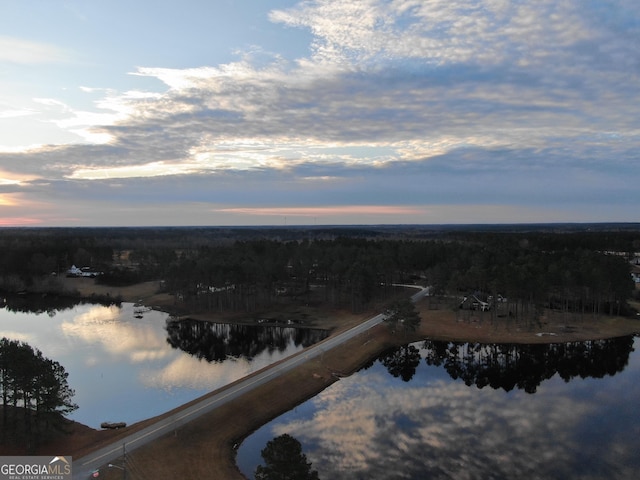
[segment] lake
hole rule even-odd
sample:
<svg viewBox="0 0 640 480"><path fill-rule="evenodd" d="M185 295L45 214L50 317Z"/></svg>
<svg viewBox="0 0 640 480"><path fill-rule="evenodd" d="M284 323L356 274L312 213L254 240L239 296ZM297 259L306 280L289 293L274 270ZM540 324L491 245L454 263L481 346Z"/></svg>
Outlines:
<svg viewBox="0 0 640 480"><path fill-rule="evenodd" d="M612 340L548 345L490 345L425 341L391 350L354 375L341 379L313 398L261 428L244 441L237 452L237 464L246 477L252 478L257 464L264 464L260 453L268 442L286 433L295 438L321 479L568 479L636 479L640 470L640 361L637 338L626 337Z"/></svg>
<svg viewBox="0 0 640 480"><path fill-rule="evenodd" d="M326 337L327 332L320 330L272 326L219 324L192 320L176 322L166 313L149 309L129 303L107 306L91 304L70 305L64 308L21 306L0 308L0 336L23 341L42 351L45 356L59 362L69 375L68 383L75 391L74 401L80 407L68 417L96 429L103 421L132 423L161 414L283 359Z"/></svg>

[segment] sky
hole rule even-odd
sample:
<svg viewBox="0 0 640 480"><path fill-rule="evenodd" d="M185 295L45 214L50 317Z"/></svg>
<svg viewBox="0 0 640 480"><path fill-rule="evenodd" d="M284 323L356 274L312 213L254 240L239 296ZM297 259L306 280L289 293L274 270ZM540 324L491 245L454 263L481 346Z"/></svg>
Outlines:
<svg viewBox="0 0 640 480"><path fill-rule="evenodd" d="M339 0L153 0L0 0L0 226L104 226L421 224L577 222L640 222L640 3L636 0L369 0L346 2Z"/></svg>

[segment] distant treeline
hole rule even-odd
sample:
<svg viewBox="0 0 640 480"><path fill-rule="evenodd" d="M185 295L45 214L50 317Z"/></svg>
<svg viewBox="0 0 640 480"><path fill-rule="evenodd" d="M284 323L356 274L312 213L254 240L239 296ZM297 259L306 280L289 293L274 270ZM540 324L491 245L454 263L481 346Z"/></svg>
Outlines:
<svg viewBox="0 0 640 480"><path fill-rule="evenodd" d="M433 286L435 295L455 299L474 294L485 299L503 297L509 300L508 312L514 314L549 307L566 311L615 314L628 314L627 300L634 292L629 263L640 248L640 225L623 224L603 226L556 225L536 226L402 227L222 228L0 229L0 281L5 289L31 288L44 276L63 275L71 265L88 266L105 273L98 281L114 284L124 284L160 278L167 292L176 295L176 302L190 309L254 311L287 298L310 299L310 295L330 304L360 310L372 300L390 294L394 283L417 282Z"/></svg>

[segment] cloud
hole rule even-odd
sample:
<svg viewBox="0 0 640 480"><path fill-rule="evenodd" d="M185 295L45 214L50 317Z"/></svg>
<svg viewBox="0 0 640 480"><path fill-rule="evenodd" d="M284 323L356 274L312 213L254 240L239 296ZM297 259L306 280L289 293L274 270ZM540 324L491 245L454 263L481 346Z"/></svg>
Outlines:
<svg viewBox="0 0 640 480"><path fill-rule="evenodd" d="M114 167L79 169L75 170L68 178L73 179L90 180L107 179L130 178L138 178L173 175L177 173L182 174L192 173L197 170L187 168L184 163L171 165L164 162L153 162L148 164L142 165L122 166Z"/></svg>
<svg viewBox="0 0 640 480"><path fill-rule="evenodd" d="M114 139L110 144L127 146L139 163L168 160L158 149L169 149L171 157L189 161L192 154L209 157L213 164L221 157L220 147L237 144L239 153L250 140L269 154L286 147L292 155L322 161L322 147L331 143L346 147L366 144L383 151L383 162L427 157L469 144L492 148L498 145L546 146L557 138L564 144L580 140L605 128L624 137L638 130L629 130L635 117L635 108L628 108L625 96L616 97L606 83L595 85L608 93L601 121L589 113L601 106L601 99L579 98L582 79L594 65L572 55L575 73L563 74L562 60L587 37L592 41L605 34L589 28L575 3L546 2L541 6L516 8L492 2L470 10L455 2L370 2L353 5L342 2L310 2L286 12L272 11L272 20L313 30L317 43L330 44L335 56L290 63L280 59L259 68L244 60L214 67L184 69L140 68L133 74L158 78L170 88L163 94L112 95L99 106L119 111L123 115L117 119L103 117L104 128L94 128L92 134ZM444 47L435 49L445 61L432 65L430 48L406 50L405 45L420 45L419 38L436 37L448 44L474 47L470 54L451 53ZM535 52L537 66L517 67L514 44ZM482 61L485 48L498 53L492 62ZM255 157L247 159L247 165L271 166ZM244 162L222 161L219 168L232 168ZM365 53L354 56L338 54L355 50L352 43ZM69 120L59 122L62 127L71 127L84 122ZM97 126L101 118L83 123ZM611 38L609 45L623 48Z"/></svg>
<svg viewBox="0 0 640 480"><path fill-rule="evenodd" d="M67 50L51 44L32 41L4 35L0 35L0 63L4 62L8 63L25 65L57 63L67 63L73 61L73 54Z"/></svg>
<svg viewBox="0 0 640 480"><path fill-rule="evenodd" d="M19 203L14 199L12 195L3 194L1 195L0 196L0 207L15 206Z"/></svg>
<svg viewBox="0 0 640 480"><path fill-rule="evenodd" d="M414 214L419 212L418 209L406 207L388 206L382 205L378 206L374 205L352 206L340 205L342 206L304 207L293 207L263 208L259 207L253 208L234 208L222 209L222 211L228 211L236 213L243 213L257 215L281 215L300 216L307 217L321 215L321 216L330 215L356 214L363 215L371 214L382 215Z"/></svg>
<svg viewBox="0 0 640 480"><path fill-rule="evenodd" d="M524 65L543 61L545 56L594 36L581 3L573 1L507 2L503 1L457 2L442 0L423 2L418 0L388 1L371 0L353 4L330 0L301 3L288 10L271 12L271 20L295 27L310 29L315 36L315 55L327 61L376 61L391 59L416 59L435 65L468 63L483 64L498 64L508 62Z"/></svg>
<svg viewBox="0 0 640 480"><path fill-rule="evenodd" d="M33 115L35 113L33 110L27 109L18 109L16 110L6 110L0 111L0 119L20 117Z"/></svg>
<svg viewBox="0 0 640 480"><path fill-rule="evenodd" d="M27 334L27 333L9 330L2 330L0 333L0 338L5 338L28 343L33 341L33 335Z"/></svg>
<svg viewBox="0 0 640 480"><path fill-rule="evenodd" d="M640 9L634 1L609 2L572 0L531 2L481 1L477 2L373 0L354 3L326 0L303 2L291 8L269 13L274 25L308 30L314 36L309 56L290 61L277 54L246 52L235 62L187 68L139 67L130 76L160 79L165 91L115 90L82 86L86 94L102 94L93 111L76 109L54 99L40 100L44 107L57 110L56 126L77 136L81 144L37 147L28 151L0 153L0 164L17 174L44 175L51 180L95 183L117 179L139 179L141 192L152 184L142 180L152 177L180 177L180 182L190 182L196 195L202 195L205 182L229 192L221 180L231 178L256 188L271 201L268 208L292 205L313 209L322 193L333 192L337 197L325 200L328 209L338 198L350 205L490 204L548 205L551 199L565 203L567 213L587 197L605 199L605 192L614 188L619 199L630 196L632 175L640 170L638 108L630 99L640 95L640 53L634 48ZM262 198L257 204L230 204L227 211L264 205ZM310 187L309 178L336 179ZM227 203L214 192L210 203ZM385 201L372 199L374 189Z"/></svg>

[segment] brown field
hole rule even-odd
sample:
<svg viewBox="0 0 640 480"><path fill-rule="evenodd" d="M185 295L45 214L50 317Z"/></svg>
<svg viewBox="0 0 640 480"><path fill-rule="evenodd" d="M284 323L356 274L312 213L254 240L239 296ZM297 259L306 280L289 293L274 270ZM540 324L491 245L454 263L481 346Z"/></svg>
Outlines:
<svg viewBox="0 0 640 480"><path fill-rule="evenodd" d="M259 427L318 393L342 376L351 374L388 347L422 339L473 341L484 342L545 343L607 338L640 332L640 320L618 318L570 317L551 313L539 323L530 324L510 322L505 319L492 319L489 313L475 313L463 317L449 307L434 308L427 299L418 305L422 320L419 331L410 336L391 334L385 326L381 325L345 344L324 354L322 358L312 360L263 386L212 412L162 438L127 454L128 479L189 479L193 478L244 479L235 466L234 446ZM96 431L81 425L74 425L74 434L62 437L58 442L41 447L39 454L71 455L76 459L107 442L116 440L155 420L151 419L118 431ZM77 289L86 296L92 293L118 295L124 300L143 303L161 309L174 303L171 296L157 294L157 283L151 282L127 288L116 289L100 288L90 279L72 279ZM345 329L380 312L384 306L377 305L367 312L357 315L342 311L332 311L309 307L297 307L288 314L303 315L313 326L337 330ZM101 478L112 479L122 478L122 470L105 468L101 469ZM231 320L211 316L193 315L193 317L212 320Z"/></svg>

